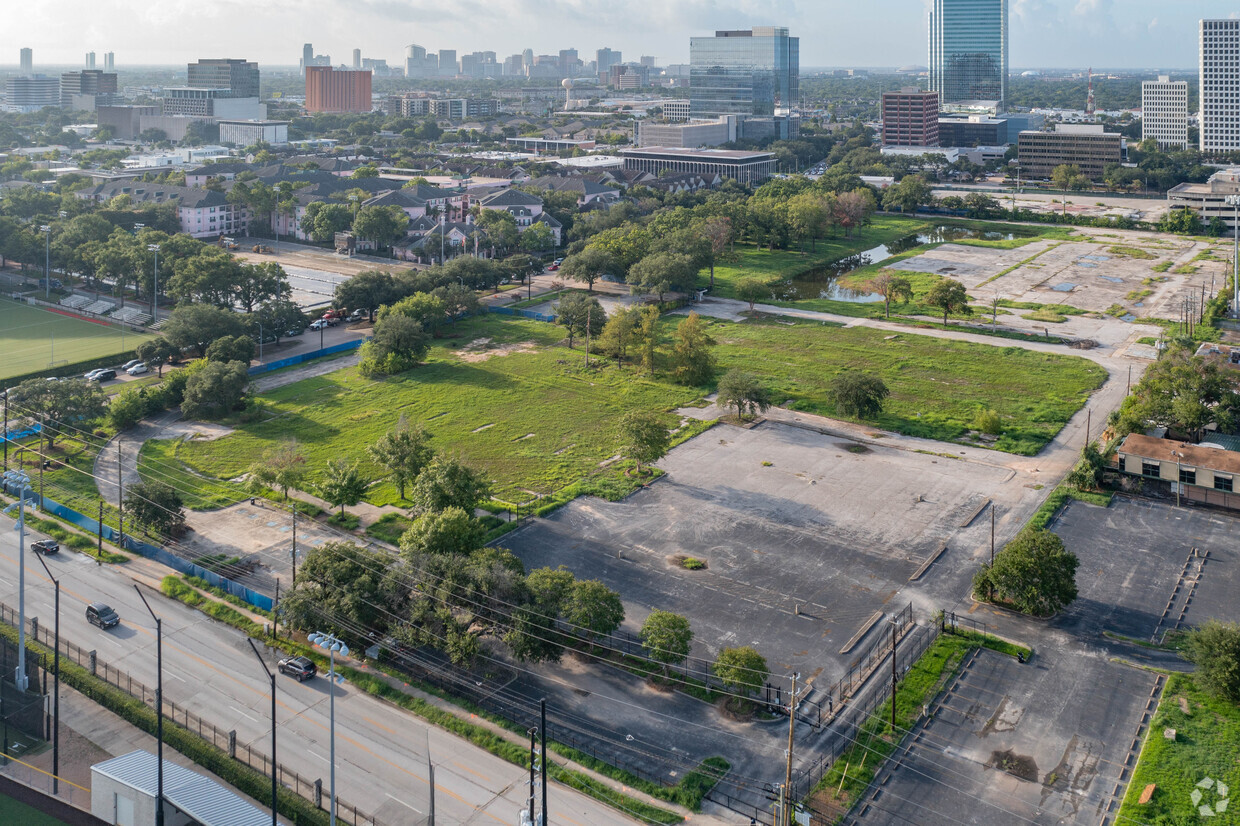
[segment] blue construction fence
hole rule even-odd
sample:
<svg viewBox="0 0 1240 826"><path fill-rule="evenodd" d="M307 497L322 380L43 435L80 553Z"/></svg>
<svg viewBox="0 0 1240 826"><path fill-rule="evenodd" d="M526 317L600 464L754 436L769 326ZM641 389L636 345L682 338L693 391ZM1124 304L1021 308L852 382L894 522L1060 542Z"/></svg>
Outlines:
<svg viewBox="0 0 1240 826"><path fill-rule="evenodd" d="M509 307L488 307L488 312L505 315L516 316L555 324L556 316L532 311L524 309L517 309Z"/></svg>
<svg viewBox="0 0 1240 826"><path fill-rule="evenodd" d="M364 339L356 339L350 341L278 360L250 367L248 371L249 375L256 375L299 364L325 356L357 349L362 345Z"/></svg>
<svg viewBox="0 0 1240 826"><path fill-rule="evenodd" d="M90 533L99 534L104 538L128 550L158 562L182 573L200 578L258 608L268 611L273 609L273 599L182 558L160 547L139 541L128 535L118 538L116 530L51 499L42 497L42 510L53 514ZM17 495L21 486L20 475L10 471L4 475L1 484L7 493ZM36 505L41 497L27 485L25 491L25 499Z"/></svg>
<svg viewBox="0 0 1240 826"><path fill-rule="evenodd" d="M0 439L7 441L14 441L41 433L41 424L34 424L33 426L25 430L14 432L6 432Z"/></svg>

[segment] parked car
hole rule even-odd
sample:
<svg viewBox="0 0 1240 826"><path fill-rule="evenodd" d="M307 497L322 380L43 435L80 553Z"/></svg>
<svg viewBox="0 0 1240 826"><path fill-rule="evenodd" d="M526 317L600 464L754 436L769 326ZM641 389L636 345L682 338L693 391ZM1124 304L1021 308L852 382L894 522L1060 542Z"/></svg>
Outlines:
<svg viewBox="0 0 1240 826"><path fill-rule="evenodd" d="M285 331L284 335L287 337L293 337L303 335L305 329L299 328L291 328Z"/></svg>
<svg viewBox="0 0 1240 826"><path fill-rule="evenodd" d="M327 320L321 319L317 319L308 325L308 329L317 331L326 327L330 326Z"/></svg>
<svg viewBox="0 0 1240 826"><path fill-rule="evenodd" d="M333 317L334 318L328 318L322 319L328 327L333 327L337 326L341 323L341 319Z"/></svg>
<svg viewBox="0 0 1240 826"><path fill-rule="evenodd" d="M135 376L150 372L149 369L144 362L139 362L125 369L125 371L128 375Z"/></svg>
<svg viewBox="0 0 1240 826"><path fill-rule="evenodd" d="M93 381L101 383L115 379L117 375L116 371L113 369L104 369L95 372L92 376L88 377L86 381Z"/></svg>
<svg viewBox="0 0 1240 826"><path fill-rule="evenodd" d="M90 603L86 609L86 618L88 622L105 630L118 625L120 620L118 614L109 606L103 603Z"/></svg>
<svg viewBox="0 0 1240 826"><path fill-rule="evenodd" d="M554 260L553 263L556 265L561 265L565 259L561 257Z"/></svg>
<svg viewBox="0 0 1240 826"><path fill-rule="evenodd" d="M300 682L312 678L317 672L317 668L314 662L303 656L282 658L278 663L278 670L282 673L295 677Z"/></svg>
<svg viewBox="0 0 1240 826"><path fill-rule="evenodd" d="M104 372L105 368L97 368L90 371L83 375L83 379L87 381L93 380L99 373Z"/></svg>
<svg viewBox="0 0 1240 826"><path fill-rule="evenodd" d="M34 541L31 545L31 551L45 555L52 555L57 554L59 550L59 546L57 541L50 539Z"/></svg>
<svg viewBox="0 0 1240 826"><path fill-rule="evenodd" d="M123 364L121 369L128 371L130 369L135 366L143 363L142 359L135 358Z"/></svg>
<svg viewBox="0 0 1240 826"><path fill-rule="evenodd" d="M347 321L352 322L367 320L369 316L368 311L361 309L356 309L348 316Z"/></svg>
<svg viewBox="0 0 1240 826"><path fill-rule="evenodd" d="M554 263L547 267L548 271L556 271L560 268L560 264Z"/></svg>

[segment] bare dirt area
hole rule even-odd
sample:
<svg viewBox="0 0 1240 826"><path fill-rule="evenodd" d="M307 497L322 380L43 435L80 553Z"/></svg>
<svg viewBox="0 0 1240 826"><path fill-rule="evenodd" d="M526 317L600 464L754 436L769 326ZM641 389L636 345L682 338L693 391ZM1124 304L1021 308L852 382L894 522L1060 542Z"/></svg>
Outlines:
<svg viewBox="0 0 1240 826"><path fill-rule="evenodd" d="M493 357L503 356L518 353L534 352L537 348L537 343L530 341L516 342L496 345L490 337L483 337L470 342L461 349L453 352L456 356L466 363L476 363L486 361Z"/></svg>

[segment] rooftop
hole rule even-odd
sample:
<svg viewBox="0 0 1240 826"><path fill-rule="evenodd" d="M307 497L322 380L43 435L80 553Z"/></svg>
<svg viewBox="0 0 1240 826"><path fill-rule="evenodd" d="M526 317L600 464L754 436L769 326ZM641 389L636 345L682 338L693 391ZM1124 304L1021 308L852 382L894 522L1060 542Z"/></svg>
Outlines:
<svg viewBox="0 0 1240 826"><path fill-rule="evenodd" d="M647 155L666 155L719 160L765 160L774 158L774 153L758 151L711 149L693 149L689 148L652 146L650 147L625 149L621 151L622 156L629 157Z"/></svg>
<svg viewBox="0 0 1240 826"><path fill-rule="evenodd" d="M204 826L266 826L270 821L270 814L260 810L213 780L166 760L163 763L164 787L164 799L183 813ZM92 771L135 789L152 798L156 796L158 784L158 765L156 756L144 751L135 751L91 766Z"/></svg>
<svg viewBox="0 0 1240 826"><path fill-rule="evenodd" d="M1119 448L1119 453L1160 462L1177 463L1184 467L1193 468L1202 468L1225 473L1240 474L1240 453L1214 446L1210 447L1157 438L1139 434L1130 434Z"/></svg>

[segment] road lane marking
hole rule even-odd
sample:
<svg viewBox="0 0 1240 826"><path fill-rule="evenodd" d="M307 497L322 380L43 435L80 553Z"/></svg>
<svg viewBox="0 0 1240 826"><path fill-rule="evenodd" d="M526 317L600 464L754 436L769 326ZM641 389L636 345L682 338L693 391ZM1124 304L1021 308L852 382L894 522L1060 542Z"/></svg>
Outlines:
<svg viewBox="0 0 1240 826"><path fill-rule="evenodd" d="M419 814L423 814L422 810L419 809L389 793L385 793L385 796L394 801L406 807Z"/></svg>

